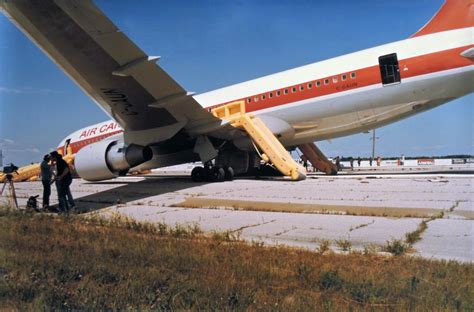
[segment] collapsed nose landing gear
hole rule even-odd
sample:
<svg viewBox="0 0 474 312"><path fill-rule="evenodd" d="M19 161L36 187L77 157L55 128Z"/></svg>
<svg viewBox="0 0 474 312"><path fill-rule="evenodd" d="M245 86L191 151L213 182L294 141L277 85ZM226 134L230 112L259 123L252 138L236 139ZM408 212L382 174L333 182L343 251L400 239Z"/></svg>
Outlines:
<svg viewBox="0 0 474 312"><path fill-rule="evenodd" d="M207 164L203 167L199 166L194 168L191 173L191 177L194 182L205 182L203 181L211 182L215 182L232 181L234 177L234 171L231 167L227 167L221 168L223 167L214 166L211 164Z"/></svg>

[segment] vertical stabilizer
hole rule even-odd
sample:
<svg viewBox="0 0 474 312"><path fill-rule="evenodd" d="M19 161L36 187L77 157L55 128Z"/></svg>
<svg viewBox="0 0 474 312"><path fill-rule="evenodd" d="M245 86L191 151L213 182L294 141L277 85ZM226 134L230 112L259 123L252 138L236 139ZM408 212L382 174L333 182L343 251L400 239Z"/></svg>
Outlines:
<svg viewBox="0 0 474 312"><path fill-rule="evenodd" d="M411 37L416 37L430 34L444 31L465 28L474 26L474 0L446 0L442 6L432 19L428 23Z"/></svg>

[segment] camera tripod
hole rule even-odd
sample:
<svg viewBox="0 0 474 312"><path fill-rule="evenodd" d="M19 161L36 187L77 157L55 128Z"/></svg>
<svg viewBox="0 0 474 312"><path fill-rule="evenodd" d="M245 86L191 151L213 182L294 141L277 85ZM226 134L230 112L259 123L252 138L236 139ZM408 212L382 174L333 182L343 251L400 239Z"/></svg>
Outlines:
<svg viewBox="0 0 474 312"><path fill-rule="evenodd" d="M3 194L8 185L9 191L9 199L10 197L11 204L14 208L18 209L18 204L15 189L14 187L13 178L12 174L6 174L6 178L3 185L2 190L0 194Z"/></svg>

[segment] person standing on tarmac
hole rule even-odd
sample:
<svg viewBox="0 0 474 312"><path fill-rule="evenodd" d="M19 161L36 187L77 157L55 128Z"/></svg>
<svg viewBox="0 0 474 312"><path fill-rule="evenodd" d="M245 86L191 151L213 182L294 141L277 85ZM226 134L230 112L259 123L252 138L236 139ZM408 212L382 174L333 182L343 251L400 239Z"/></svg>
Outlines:
<svg viewBox="0 0 474 312"><path fill-rule="evenodd" d="M342 167L340 163L340 158L338 155L335 159L335 164L338 171L339 171L343 168Z"/></svg>
<svg viewBox="0 0 474 312"><path fill-rule="evenodd" d="M69 188L72 181L72 175L69 167L67 163L63 159L61 155L58 152L54 151L50 154L52 159L56 165L56 177L55 177L58 194L59 208L60 212L69 212L69 208L75 208L74 202ZM68 203L67 197L69 197L69 201Z"/></svg>
<svg viewBox="0 0 474 312"><path fill-rule="evenodd" d="M49 202L51 191L52 175L52 171L51 166L49 163L51 158L49 154L48 154L44 156L40 166L41 172L41 177L43 188L43 202L42 206L43 210L45 210L49 208Z"/></svg>

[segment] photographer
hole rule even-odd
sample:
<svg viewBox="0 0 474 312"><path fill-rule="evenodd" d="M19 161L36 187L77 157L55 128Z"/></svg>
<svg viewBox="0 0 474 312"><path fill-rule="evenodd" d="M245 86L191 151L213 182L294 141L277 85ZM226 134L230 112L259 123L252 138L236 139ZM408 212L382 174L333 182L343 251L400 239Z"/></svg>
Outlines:
<svg viewBox="0 0 474 312"><path fill-rule="evenodd" d="M74 203L71 192L69 187L72 182L72 175L68 165L63 159L61 155L58 152L55 151L51 152L51 158L56 165L56 175L55 179L58 192L59 210L61 212L69 212L69 206L74 209ZM68 206L68 201L65 197L69 197L69 204Z"/></svg>
<svg viewBox="0 0 474 312"><path fill-rule="evenodd" d="M44 156L43 161L42 161L40 166L41 172L41 177L43 188L43 204L42 206L44 210L48 209L49 205L49 201L51 192L52 174L51 166L49 162L51 158L49 154L48 154Z"/></svg>

